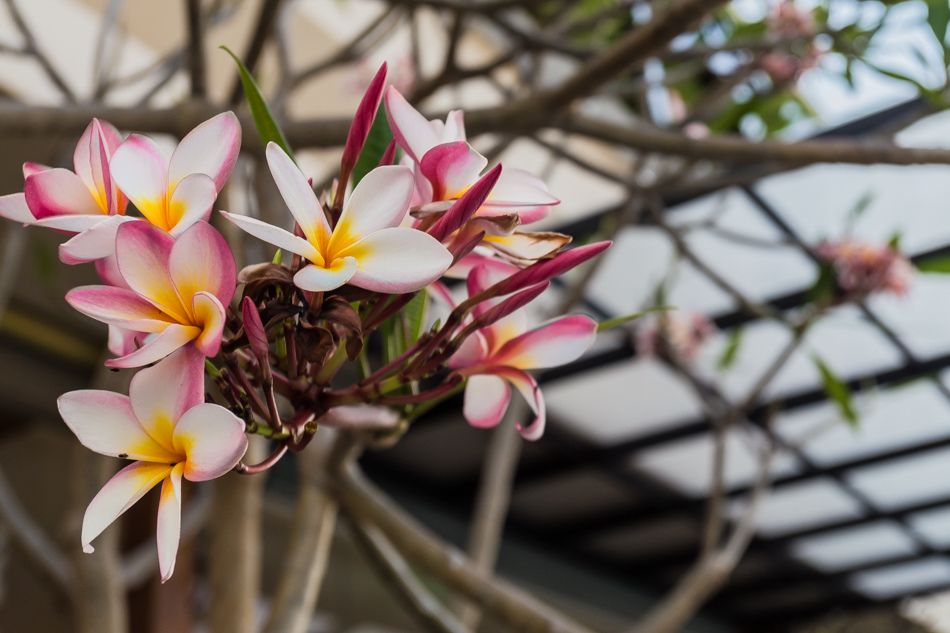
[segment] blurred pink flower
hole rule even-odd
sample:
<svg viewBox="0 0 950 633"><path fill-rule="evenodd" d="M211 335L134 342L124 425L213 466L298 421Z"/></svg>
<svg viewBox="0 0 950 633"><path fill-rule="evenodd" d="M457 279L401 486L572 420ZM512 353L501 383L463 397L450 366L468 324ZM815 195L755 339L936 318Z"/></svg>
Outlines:
<svg viewBox="0 0 950 633"><path fill-rule="evenodd" d="M771 51L758 60L758 67L768 74L774 84L780 84L797 81L805 71L815 68L825 52L810 42L803 54L796 55L777 51Z"/></svg>
<svg viewBox="0 0 950 633"><path fill-rule="evenodd" d="M866 295L873 292L889 292L899 295L905 294L908 290L913 270L913 266L906 257L891 245L876 245L861 242L850 238L840 240L820 243L815 250L816 255L834 268L838 287L844 296L839 299Z"/></svg>
<svg viewBox="0 0 950 633"><path fill-rule="evenodd" d="M815 29L815 21L811 11L798 8L793 0L782 0L774 6L772 11L766 19L766 26L770 34L785 38L792 38L804 36L814 33Z"/></svg>
<svg viewBox="0 0 950 633"><path fill-rule="evenodd" d="M656 355L658 346L662 337L678 357L688 360L694 359L698 353L701 347L716 330L715 324L703 313L678 311L666 314L650 321L639 331L636 341L637 352L646 356Z"/></svg>

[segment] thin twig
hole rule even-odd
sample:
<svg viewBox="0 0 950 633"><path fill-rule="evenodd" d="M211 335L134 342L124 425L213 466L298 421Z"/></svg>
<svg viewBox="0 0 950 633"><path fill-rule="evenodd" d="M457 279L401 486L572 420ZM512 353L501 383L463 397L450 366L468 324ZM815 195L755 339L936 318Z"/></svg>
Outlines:
<svg viewBox="0 0 950 633"><path fill-rule="evenodd" d="M526 402L520 399L511 403L501 423L493 430L486 452L467 545L467 550L475 569L485 577L490 578L495 567L503 536L503 530L509 507L515 475L523 441L516 429L516 423L523 422L528 410ZM455 610L464 626L474 631L478 629L481 616L480 609L466 600L459 604Z"/></svg>
<svg viewBox="0 0 950 633"><path fill-rule="evenodd" d="M207 95L206 70L206 62L204 52L204 32L202 23L201 0L187 0L188 46L188 55L192 98L202 99Z"/></svg>
<svg viewBox="0 0 950 633"><path fill-rule="evenodd" d="M390 500L364 478L353 463L349 463L338 473L338 493L340 501L350 513L377 526L409 561L480 605L484 610L513 628L528 633L593 633L589 629L530 596L510 583L496 578L489 580L482 577L462 552L437 538Z"/></svg>
<svg viewBox="0 0 950 633"><path fill-rule="evenodd" d="M73 597L74 576L68 561L56 545L33 519L17 498L5 475L0 470L0 519L7 528L11 538L36 565L40 571L54 582L59 590L66 596Z"/></svg>
<svg viewBox="0 0 950 633"><path fill-rule="evenodd" d="M350 517L358 541L382 575L393 585L419 618L421 624L434 633L471 633L469 629L429 592L400 553L378 528L365 521Z"/></svg>
<svg viewBox="0 0 950 633"><path fill-rule="evenodd" d="M77 100L75 94L52 64L49 58L38 48L37 43L32 31L26 23L17 5L15 0L5 0L10 15L25 42L25 48L38 62L54 85L58 88L67 101L73 103Z"/></svg>

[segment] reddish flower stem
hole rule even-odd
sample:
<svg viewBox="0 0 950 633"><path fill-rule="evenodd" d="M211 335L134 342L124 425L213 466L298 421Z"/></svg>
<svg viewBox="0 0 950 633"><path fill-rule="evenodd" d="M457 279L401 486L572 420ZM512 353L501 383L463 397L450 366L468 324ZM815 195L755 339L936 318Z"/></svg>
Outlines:
<svg viewBox="0 0 950 633"><path fill-rule="evenodd" d="M265 471L273 467L283 456L288 451L288 446L286 442L282 442L268 457L261 462L257 464L249 466L242 464L237 468L237 472L241 474L248 475L257 474Z"/></svg>

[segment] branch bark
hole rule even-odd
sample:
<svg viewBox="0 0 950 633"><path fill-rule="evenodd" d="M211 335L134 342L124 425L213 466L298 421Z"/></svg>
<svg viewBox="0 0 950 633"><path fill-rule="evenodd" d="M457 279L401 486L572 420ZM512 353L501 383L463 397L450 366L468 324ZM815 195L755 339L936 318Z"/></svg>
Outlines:
<svg viewBox="0 0 950 633"><path fill-rule="evenodd" d="M409 516L364 478L355 464L348 464L338 474L338 493L340 501L347 511L379 528L405 558L422 570L434 576L453 589L470 598L485 610L514 629L528 633L593 633L591 630L535 599L510 583L496 578L489 580L482 577L463 553L456 548L443 542Z"/></svg>
<svg viewBox="0 0 950 633"><path fill-rule="evenodd" d="M516 429L515 423L522 420L527 412L527 404L519 398L511 403L503 420L492 432L485 458L467 548L475 570L485 578L490 578L496 565L510 502L513 483L521 450L521 438ZM466 601L456 607L456 612L465 627L477 631L481 616L480 609L470 602Z"/></svg>
<svg viewBox="0 0 950 633"><path fill-rule="evenodd" d="M210 568L209 572L210 598L209 624L212 633L255 633L257 629L257 605L260 592L261 563L262 557L261 510L265 476L246 477L231 473L213 482L210 526ZM246 459L255 461L267 453L263 438L253 438Z"/></svg>
<svg viewBox="0 0 950 633"><path fill-rule="evenodd" d="M311 621L325 574L339 507L337 500L325 491L325 469L337 434L329 429L321 429L308 449L298 454L299 487L284 571L274 596L272 609L265 629L265 633L305 633Z"/></svg>

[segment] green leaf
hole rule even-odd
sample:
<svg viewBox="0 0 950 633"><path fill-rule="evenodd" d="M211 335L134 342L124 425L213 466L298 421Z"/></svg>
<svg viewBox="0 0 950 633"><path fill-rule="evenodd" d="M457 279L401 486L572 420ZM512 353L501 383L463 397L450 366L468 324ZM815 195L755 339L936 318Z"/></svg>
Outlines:
<svg viewBox="0 0 950 633"><path fill-rule="evenodd" d="M851 209L850 213L851 219L857 219L864 213L874 199L875 195L873 191L866 191Z"/></svg>
<svg viewBox="0 0 950 633"><path fill-rule="evenodd" d="M735 362L738 356L738 352L741 344L743 333L743 327L735 327L729 334L727 343L717 363L717 369L721 371L729 369Z"/></svg>
<svg viewBox="0 0 950 633"><path fill-rule="evenodd" d="M828 396L838 407L839 411L852 427L856 427L859 422L858 414L853 405L851 390L841 379L837 377L827 365L818 357L814 355L813 360L821 375L824 390Z"/></svg>
<svg viewBox="0 0 950 633"><path fill-rule="evenodd" d="M428 293L424 290L417 293L415 297L408 303L404 309L410 338L410 344L414 343L419 340L423 330L425 315L428 303Z"/></svg>
<svg viewBox="0 0 950 633"><path fill-rule="evenodd" d="M888 241L887 245L892 249L899 252L901 244L902 238L902 234L899 232L895 232Z"/></svg>
<svg viewBox="0 0 950 633"><path fill-rule="evenodd" d="M274 255L272 259L272 263L275 264L280 265L282 262L282 253L281 249L278 249Z"/></svg>
<svg viewBox="0 0 950 633"><path fill-rule="evenodd" d="M927 0L927 6L928 10L927 21L937 40L943 50L947 50L946 41L947 30L950 23L950 2L947 0Z"/></svg>
<svg viewBox="0 0 950 633"><path fill-rule="evenodd" d="M219 46L232 57L238 66L240 77L247 101L258 132L265 147L269 142L273 141L278 145L293 159L293 153L289 144L271 112L256 82L239 58L229 49L225 46Z"/></svg>
<svg viewBox="0 0 950 633"><path fill-rule="evenodd" d="M676 308L672 306L656 306L651 308L632 314L606 320L599 323L597 330L598 333L602 332L622 324L638 319L650 313L666 311Z"/></svg>
<svg viewBox="0 0 950 633"><path fill-rule="evenodd" d="M389 127L385 109L385 102L382 100L364 145L358 158L351 177L353 188L370 171L379 165L380 161L393 138L393 134Z"/></svg>
<svg viewBox="0 0 950 633"><path fill-rule="evenodd" d="M826 262L819 264L819 274L814 284L806 293L807 300L811 303L822 303L826 301L830 301L835 295L837 291L837 278L833 266Z"/></svg>
<svg viewBox="0 0 950 633"><path fill-rule="evenodd" d="M916 262L915 265L918 271L925 273L931 273L950 274L950 255L938 255L929 257Z"/></svg>

